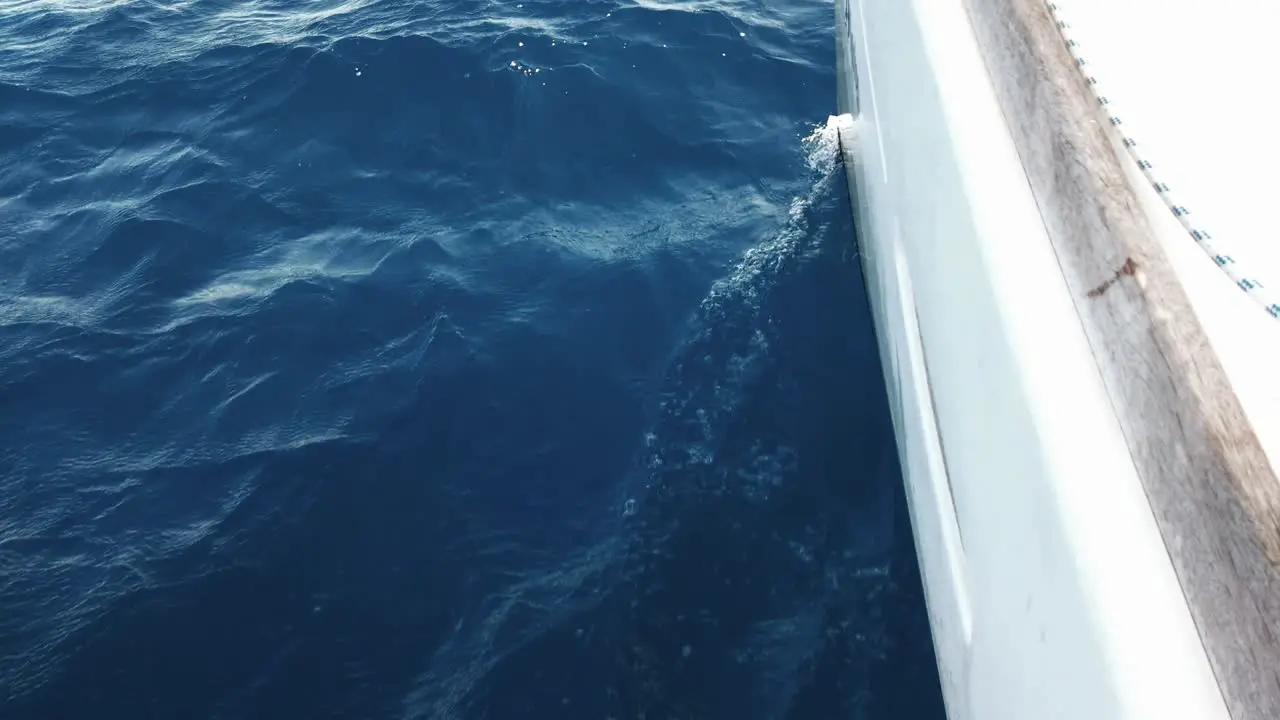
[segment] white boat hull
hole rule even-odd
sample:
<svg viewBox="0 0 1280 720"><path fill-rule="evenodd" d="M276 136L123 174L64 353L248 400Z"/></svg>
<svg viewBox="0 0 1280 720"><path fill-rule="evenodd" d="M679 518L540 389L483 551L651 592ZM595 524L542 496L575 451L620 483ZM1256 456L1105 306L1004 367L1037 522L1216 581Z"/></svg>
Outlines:
<svg viewBox="0 0 1280 720"><path fill-rule="evenodd" d="M1226 719L1226 710L1009 132L1004 122L961 0L836 0L841 112L851 115L841 133L858 228L860 253L875 322L946 705L951 720L1157 718Z"/></svg>

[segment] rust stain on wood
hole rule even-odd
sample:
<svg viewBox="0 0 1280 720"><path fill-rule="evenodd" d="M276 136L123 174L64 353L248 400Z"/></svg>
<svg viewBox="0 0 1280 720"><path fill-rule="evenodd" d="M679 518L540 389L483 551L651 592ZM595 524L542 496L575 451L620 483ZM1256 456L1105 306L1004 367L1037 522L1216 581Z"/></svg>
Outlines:
<svg viewBox="0 0 1280 720"><path fill-rule="evenodd" d="M1138 265L1129 257L1125 262L1110 278L1088 292L1087 296L1091 298L1095 298L1099 297L1124 276L1134 276Z"/></svg>

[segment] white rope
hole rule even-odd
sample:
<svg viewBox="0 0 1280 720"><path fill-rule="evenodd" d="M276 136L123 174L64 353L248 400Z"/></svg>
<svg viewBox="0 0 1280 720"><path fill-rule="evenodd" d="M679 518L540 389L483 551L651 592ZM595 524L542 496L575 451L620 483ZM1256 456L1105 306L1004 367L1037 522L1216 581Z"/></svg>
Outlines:
<svg viewBox="0 0 1280 720"><path fill-rule="evenodd" d="M1110 99L1104 94L1078 44L1072 36L1069 25L1063 18L1060 5L1049 1L1048 6L1065 43L1108 120L1113 132L1117 133L1119 140L1174 216L1203 250L1235 283L1273 317L1280 319L1280 303L1260 280L1237 263L1234 257L1223 249L1220 241L1216 243L1208 231L1195 225L1190 219L1191 213L1185 205L1176 202L1168 185L1156 176L1153 164L1139 152L1138 143L1123 129L1121 119L1116 113Z"/></svg>

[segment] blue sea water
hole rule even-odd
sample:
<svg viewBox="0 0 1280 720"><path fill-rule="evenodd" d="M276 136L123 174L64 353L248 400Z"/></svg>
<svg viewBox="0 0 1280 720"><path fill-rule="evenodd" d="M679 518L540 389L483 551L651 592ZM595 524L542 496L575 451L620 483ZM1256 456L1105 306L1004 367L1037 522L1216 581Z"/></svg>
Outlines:
<svg viewBox="0 0 1280 720"><path fill-rule="evenodd" d="M844 180L825 121L835 102L832 5L822 0L315 0L0 0L0 718L505 718L724 719L941 718L941 702Z"/></svg>

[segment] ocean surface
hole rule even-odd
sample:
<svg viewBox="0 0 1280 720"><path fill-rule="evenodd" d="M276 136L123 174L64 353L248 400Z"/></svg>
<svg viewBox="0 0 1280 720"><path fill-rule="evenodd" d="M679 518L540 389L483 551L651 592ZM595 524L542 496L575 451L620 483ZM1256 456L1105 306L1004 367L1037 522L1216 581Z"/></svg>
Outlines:
<svg viewBox="0 0 1280 720"><path fill-rule="evenodd" d="M826 121L835 104L833 9L829 0L315 0L0 0L0 719L330 718L689 720L942 718L941 701L843 174Z"/></svg>

